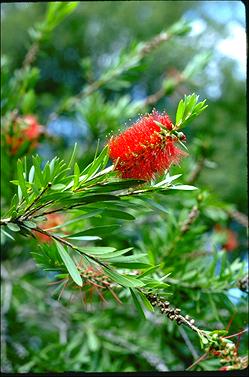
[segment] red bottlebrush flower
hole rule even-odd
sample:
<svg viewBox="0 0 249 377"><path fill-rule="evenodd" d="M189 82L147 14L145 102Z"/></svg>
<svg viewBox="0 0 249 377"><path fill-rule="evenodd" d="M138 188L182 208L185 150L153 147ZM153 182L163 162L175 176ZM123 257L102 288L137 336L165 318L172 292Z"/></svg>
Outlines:
<svg viewBox="0 0 249 377"><path fill-rule="evenodd" d="M52 213L47 215L46 214L47 219L45 222L40 225L40 228L44 230L55 227L56 226L62 224L64 220L64 216L60 214ZM43 242L50 242L52 241L51 237L48 236L44 234L38 232L34 230L36 236ZM50 232L53 232L53 229L51 229Z"/></svg>
<svg viewBox="0 0 249 377"><path fill-rule="evenodd" d="M108 144L109 150L109 156L115 164L115 168L120 174L122 178L129 178L147 180L154 178L157 173L161 174L165 170L169 168L171 164L179 163L181 157L187 154L174 145L179 140L184 140L186 135L182 134L179 138L173 132L173 125L170 119L166 113L160 114L154 110L151 114L145 115L130 127L119 135L111 137ZM159 122L161 126L156 123Z"/></svg>
<svg viewBox="0 0 249 377"><path fill-rule="evenodd" d="M42 133L43 133L43 129L44 127L39 124L38 124L37 120L34 116L30 115L28 115L24 117L24 120L28 126L24 131L24 133L29 141L33 141L33 140L37 141Z"/></svg>
<svg viewBox="0 0 249 377"><path fill-rule="evenodd" d="M44 127L38 123L37 118L32 115L27 115L22 117L18 117L15 121L13 125L12 132L6 135L6 141L10 148L10 152L13 156L18 152L25 142L30 142L29 148L34 149L37 145L40 137L44 132Z"/></svg>

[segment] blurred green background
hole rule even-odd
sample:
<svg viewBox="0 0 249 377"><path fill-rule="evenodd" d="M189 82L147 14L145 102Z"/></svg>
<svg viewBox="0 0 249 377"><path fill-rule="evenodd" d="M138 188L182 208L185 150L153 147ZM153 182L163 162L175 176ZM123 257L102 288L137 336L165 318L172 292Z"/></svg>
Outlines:
<svg viewBox="0 0 249 377"><path fill-rule="evenodd" d="M187 184L195 167L202 166L193 183L205 193L200 215L194 226L170 256L167 252L177 235L179 221L185 220L197 200L197 194L182 193L177 196L161 196L145 201L136 199L128 205L137 220L132 224L123 222L119 233L106 235L103 244L121 248L134 246L155 258L155 264L166 261L163 273L171 272L169 283L174 305L196 318L200 327L207 329L225 328L233 316L230 333L237 333L247 321L247 307L245 295L236 288L231 292L229 287L237 285L235 275L241 260L245 259L246 237L244 226L227 216L227 202L245 214L247 210L246 143L246 54L245 9L241 1L227 1L84 1L79 3L75 11L42 40L33 66L38 68L23 91L14 90L19 75L14 71L21 67L39 23L43 22L49 3L2 3L2 61L3 83L1 107L3 115L17 108L21 115L33 113L46 128L48 136L39 144L37 151L45 161L57 155L68 160L74 144L78 142L77 161L81 169L92 160L99 140L100 147L104 146L110 135L127 126L142 113L156 109L167 112L173 119L178 102L185 94L198 93L201 101L206 98L209 106L202 115L185 129L189 156L171 170L172 174L183 174L180 181ZM54 274L41 271L30 258L30 252L37 248L37 241L19 238L17 243L7 240L2 252L3 268L2 339L3 371L34 372L65 371L147 371L184 370L203 353L196 335L157 314L148 313L147 321L140 319L126 291L121 291L120 296L125 305L118 305L110 299L104 304L95 298L92 304L84 305L79 297L66 290L63 299L59 300L48 285L54 279ZM71 105L70 99L91 85L125 59L138 43L149 40L178 21L182 17L191 23L192 31L163 43L132 68L125 71L92 94L80 100L76 107ZM2 203L7 209L15 187L6 183L14 178L16 155L8 161L4 150L3 157L5 165ZM220 252L222 242L214 229L216 224L221 224L235 232L238 242L232 253ZM199 370L218 370L218 360L211 359L202 363ZM103 219L95 216L74 227L78 231L77 227L101 225ZM188 77L172 88L172 82L184 73L188 72ZM246 338L242 337L240 349L243 355L247 350ZM220 273L226 262L232 266L227 275ZM145 103L154 93L159 94L158 100ZM208 271L214 255L219 261ZM114 223L113 219L104 218L105 224Z"/></svg>

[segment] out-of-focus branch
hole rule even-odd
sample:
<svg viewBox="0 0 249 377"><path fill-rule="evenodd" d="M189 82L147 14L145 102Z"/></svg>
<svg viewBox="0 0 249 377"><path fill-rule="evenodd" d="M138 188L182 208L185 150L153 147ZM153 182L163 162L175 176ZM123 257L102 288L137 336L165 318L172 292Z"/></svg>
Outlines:
<svg viewBox="0 0 249 377"><path fill-rule="evenodd" d="M26 68L28 66L32 65L36 59L39 50L39 46L40 46L38 42L34 42L31 46L29 50L27 52L23 61L22 68Z"/></svg>
<svg viewBox="0 0 249 377"><path fill-rule="evenodd" d="M190 175L187 179L187 183L189 184L193 184L198 178L199 177L202 170L205 164L205 159L203 156L197 163L195 167L190 174Z"/></svg>
<svg viewBox="0 0 249 377"><path fill-rule="evenodd" d="M240 212L237 210L230 210L228 211L227 211L230 217L235 220L240 224L247 228L248 228L248 219L247 215L243 214L245 213Z"/></svg>
<svg viewBox="0 0 249 377"><path fill-rule="evenodd" d="M101 336L115 344L120 346L128 350L132 353L140 356L143 358L152 366L158 371L169 371L169 369L163 360L161 359L156 355L149 351L145 351L133 343L131 343L123 338L112 333L113 332L107 331L102 330L98 332L100 336Z"/></svg>
<svg viewBox="0 0 249 377"><path fill-rule="evenodd" d="M145 57L151 53L156 49L163 43L171 39L176 36L183 35L189 32L191 29L189 24L182 20L181 20L175 24L168 30L162 32L154 37L150 40L146 42L142 42L137 45L134 49L127 53L121 62L115 67L111 67L108 71L104 72L100 78L84 88L81 92L72 97L67 101L61 104L55 113L58 113L62 111L66 108L76 105L80 101L87 97L117 77L127 72L131 69L137 66Z"/></svg>
<svg viewBox="0 0 249 377"><path fill-rule="evenodd" d="M167 251L167 256L173 252L179 241L181 241L185 234L186 233L188 232L191 226L199 215L199 210L197 205L194 205L188 215L187 219L181 224L179 229L180 229L178 234L175 238L171 246Z"/></svg>

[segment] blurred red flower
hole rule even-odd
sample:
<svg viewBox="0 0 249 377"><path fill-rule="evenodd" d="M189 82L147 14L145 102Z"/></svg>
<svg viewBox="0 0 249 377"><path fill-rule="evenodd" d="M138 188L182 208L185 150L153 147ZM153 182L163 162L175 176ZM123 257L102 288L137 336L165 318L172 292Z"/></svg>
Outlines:
<svg viewBox="0 0 249 377"><path fill-rule="evenodd" d="M62 224L64 221L64 217L62 214L53 213L46 215L47 219L47 220L43 222L40 226L41 229L46 230L57 226ZM35 234L39 240L40 240L43 242L51 242L52 240L52 238L44 234L38 232L34 230ZM53 229L52 229L48 231L53 233Z"/></svg>
<svg viewBox="0 0 249 377"><path fill-rule="evenodd" d="M154 178L155 174L160 173L169 168L171 164L179 163L181 157L188 155L174 145L179 139L173 132L173 125L169 117L166 113L160 114L154 110L152 113L144 116L126 130L120 134L111 138L108 144L109 150L109 156L115 164L115 168L120 174L122 178L129 178L147 180ZM185 135L181 134L181 140L185 140ZM161 125L156 124L158 121Z"/></svg>
<svg viewBox="0 0 249 377"><path fill-rule="evenodd" d="M44 132L44 126L39 124L36 117L32 115L27 115L22 117L19 117L14 121L11 132L6 135L6 141L10 148L10 154L14 155L22 148L25 142L28 142L28 146L31 150L36 147L41 136Z"/></svg>
<svg viewBox="0 0 249 377"><path fill-rule="evenodd" d="M215 227L215 231L219 233L224 233L226 240L222 245L225 250L229 252L231 252L238 247L238 243L237 234L233 231L231 229L222 227L220 224L216 224Z"/></svg>

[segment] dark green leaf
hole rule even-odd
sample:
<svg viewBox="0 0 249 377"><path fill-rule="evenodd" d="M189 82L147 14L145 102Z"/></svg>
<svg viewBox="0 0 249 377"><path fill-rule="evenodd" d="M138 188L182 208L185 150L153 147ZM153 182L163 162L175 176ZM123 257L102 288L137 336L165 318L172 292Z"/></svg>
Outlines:
<svg viewBox="0 0 249 377"><path fill-rule="evenodd" d="M144 292L138 291L138 293L144 305L149 311L153 312L154 310L154 309L150 302L147 298L143 293Z"/></svg>
<svg viewBox="0 0 249 377"><path fill-rule="evenodd" d="M146 316L145 315L142 307L137 296L137 292L131 288L129 288L133 299L134 301L134 303L140 316L144 319L146 319Z"/></svg>
<svg viewBox="0 0 249 377"><path fill-rule="evenodd" d="M111 210L107 209L108 210L103 210L103 215L107 217L122 219L127 220L134 220L135 218L135 217L128 213L124 211L115 210Z"/></svg>
<svg viewBox="0 0 249 377"><path fill-rule="evenodd" d="M91 228L81 232L75 233L73 236L73 238L81 236L89 236L102 235L108 234L116 230L121 226L117 225L109 225L107 226L98 226L94 228ZM70 237L72 238L72 234Z"/></svg>
<svg viewBox="0 0 249 377"><path fill-rule="evenodd" d="M59 242L55 241L55 243L57 247L57 249L70 275L74 281L77 285L81 286L83 285L81 277L79 272L74 262L62 245Z"/></svg>

